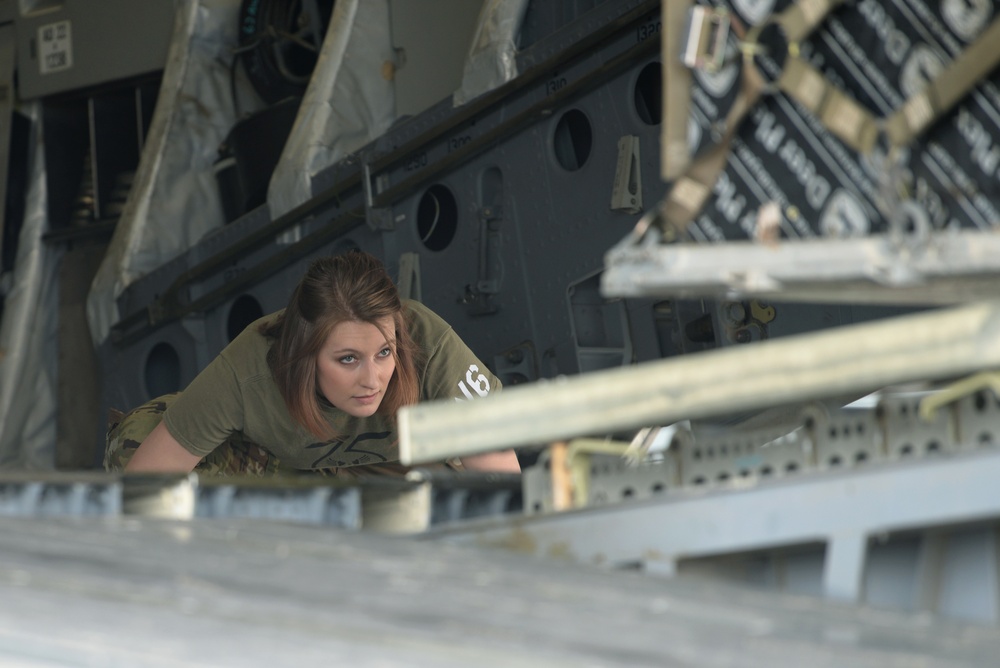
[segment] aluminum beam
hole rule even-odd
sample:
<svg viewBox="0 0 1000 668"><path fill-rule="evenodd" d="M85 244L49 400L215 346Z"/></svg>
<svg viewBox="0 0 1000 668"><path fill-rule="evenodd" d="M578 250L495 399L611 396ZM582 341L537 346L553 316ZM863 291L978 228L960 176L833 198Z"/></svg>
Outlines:
<svg viewBox="0 0 1000 668"><path fill-rule="evenodd" d="M471 402L434 402L406 407L399 412L400 458L407 464L623 430L799 402L807 399L869 392L888 385L954 376L1000 366L1000 302L985 302L693 355L511 388L498 395Z"/></svg>
<svg viewBox="0 0 1000 668"><path fill-rule="evenodd" d="M978 231L964 230L924 234L906 239L891 234L854 239L809 239L769 244L739 241L708 245L656 243L655 235L637 245L631 237L606 253L601 292L608 297L674 296L688 298L739 294L761 296L771 300L882 303L952 304L993 297L1000 268L1000 237Z"/></svg>

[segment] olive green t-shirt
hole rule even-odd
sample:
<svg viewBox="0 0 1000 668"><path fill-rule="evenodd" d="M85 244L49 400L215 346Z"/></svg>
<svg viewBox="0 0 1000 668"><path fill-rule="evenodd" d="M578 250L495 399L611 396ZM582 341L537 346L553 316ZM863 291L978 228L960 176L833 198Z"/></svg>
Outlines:
<svg viewBox="0 0 1000 668"><path fill-rule="evenodd" d="M266 357L271 341L260 333L260 324L278 316L276 312L251 324L220 353L191 383L163 415L171 435L188 451L204 458L234 432L240 432L278 457L284 466L299 469L343 467L398 461L398 440L393 421L386 416L353 417L332 406L324 406L324 412L337 438L322 442L292 419L273 379ZM408 311L411 337L422 353L418 369L421 401L453 398L459 400L478 398L500 390L500 382L471 351L444 320L418 302L406 301L403 307Z"/></svg>

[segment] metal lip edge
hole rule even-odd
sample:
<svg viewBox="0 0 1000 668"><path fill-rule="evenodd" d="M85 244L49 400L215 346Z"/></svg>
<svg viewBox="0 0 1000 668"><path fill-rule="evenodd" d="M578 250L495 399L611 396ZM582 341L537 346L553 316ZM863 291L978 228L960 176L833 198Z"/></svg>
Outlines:
<svg viewBox="0 0 1000 668"><path fill-rule="evenodd" d="M795 240L771 245L742 240L709 246L687 244L657 245L620 245L606 253L601 289L605 296L671 295L694 296L737 294L765 294L776 297L789 293L822 295L826 291L854 281L849 287L866 291L886 293L884 299L916 289L926 292L930 286L948 281L966 281L1000 275L1000 236L986 232L962 231L955 233L935 233L919 244L901 242L886 235L857 239ZM969 296L934 295L932 290L930 303L952 303L970 300Z"/></svg>

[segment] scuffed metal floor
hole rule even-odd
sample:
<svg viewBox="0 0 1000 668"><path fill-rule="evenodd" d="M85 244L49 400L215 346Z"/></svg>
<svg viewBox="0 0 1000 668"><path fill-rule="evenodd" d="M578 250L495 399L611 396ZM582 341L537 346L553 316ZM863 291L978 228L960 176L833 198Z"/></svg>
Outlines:
<svg viewBox="0 0 1000 668"><path fill-rule="evenodd" d="M698 579L661 579L633 572L612 572L509 553L367 533L254 520L197 519L188 521L112 518L0 518L0 666L236 666L315 665L392 666L872 666L991 666L1000 652L1000 630L746 589Z"/></svg>

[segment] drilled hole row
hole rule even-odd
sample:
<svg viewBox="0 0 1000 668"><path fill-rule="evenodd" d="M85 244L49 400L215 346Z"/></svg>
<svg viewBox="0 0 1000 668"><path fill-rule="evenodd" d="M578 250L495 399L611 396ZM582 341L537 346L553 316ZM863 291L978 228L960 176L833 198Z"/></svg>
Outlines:
<svg viewBox="0 0 1000 668"><path fill-rule="evenodd" d="M708 446L703 448L697 447L693 448L691 452L692 458L697 461L704 459L725 458L731 456L736 456L752 454L757 450L758 446L752 442L748 441L741 443L720 444L717 448L714 446Z"/></svg>
<svg viewBox="0 0 1000 668"><path fill-rule="evenodd" d="M831 440L835 440L840 437L847 438L854 436L862 437L866 431L866 425L860 421L853 424L831 425L828 430L828 435Z"/></svg>
<svg viewBox="0 0 1000 668"><path fill-rule="evenodd" d="M619 491L620 499L625 500L636 497L637 493L637 489L631 485L623 488ZM657 481L650 484L649 489L650 493L655 495L660 494L666 491L667 487L666 483L661 481ZM541 501L535 501L532 505L534 512L540 512L544 509ZM607 496L602 494L600 499L596 499L598 504L602 502L608 502Z"/></svg>

